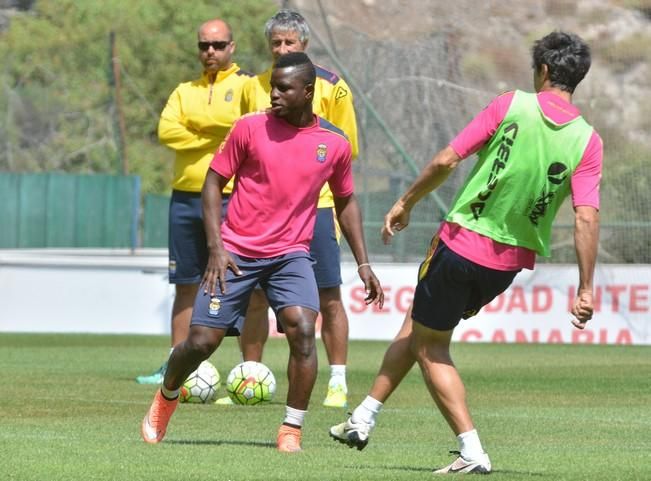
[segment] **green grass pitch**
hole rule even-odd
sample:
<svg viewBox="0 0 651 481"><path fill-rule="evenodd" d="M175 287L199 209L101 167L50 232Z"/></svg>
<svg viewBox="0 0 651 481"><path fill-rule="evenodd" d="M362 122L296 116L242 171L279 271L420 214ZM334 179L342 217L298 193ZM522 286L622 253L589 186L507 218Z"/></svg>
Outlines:
<svg viewBox="0 0 651 481"><path fill-rule="evenodd" d="M432 480L431 469L451 462L450 449L456 449L456 441L428 396L418 370L414 369L386 405L365 451L357 452L330 440L327 434L328 427L345 419L346 410L321 407L329 372L320 340L319 345L320 371L304 430L302 454L282 454L275 451L275 433L283 418L286 381L287 346L283 339L270 340L264 361L275 373L279 385L273 403L257 406L180 405L171 421L164 443L149 446L140 440L139 424L150 403L155 387L137 385L132 378L157 367L166 352L167 337L80 335L33 335L0 333L0 368L4 380L0 405L0 471L7 480L280 480ZM651 480L651 347L456 344L452 353L468 389L468 399L479 433L493 463L493 480ZM356 342L350 344L349 376L349 402L355 405L363 398L378 367L387 342ZM239 359L235 341L229 338L211 359L224 379Z"/></svg>

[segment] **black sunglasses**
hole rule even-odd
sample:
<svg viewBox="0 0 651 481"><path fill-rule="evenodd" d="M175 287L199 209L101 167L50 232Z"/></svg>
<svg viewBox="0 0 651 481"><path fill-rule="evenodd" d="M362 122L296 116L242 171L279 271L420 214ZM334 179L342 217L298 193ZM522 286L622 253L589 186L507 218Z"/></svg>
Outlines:
<svg viewBox="0 0 651 481"><path fill-rule="evenodd" d="M219 41L207 42L201 41L197 43L199 50L204 51L208 51L211 46L214 50L219 51L224 50L227 46L231 44L231 41Z"/></svg>

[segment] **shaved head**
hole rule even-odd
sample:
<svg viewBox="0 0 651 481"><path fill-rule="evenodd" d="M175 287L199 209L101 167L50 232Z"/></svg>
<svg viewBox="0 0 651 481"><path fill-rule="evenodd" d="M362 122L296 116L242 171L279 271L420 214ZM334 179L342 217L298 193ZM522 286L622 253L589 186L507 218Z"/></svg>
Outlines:
<svg viewBox="0 0 651 481"><path fill-rule="evenodd" d="M213 19L203 23L198 30L198 38L200 41L216 35L224 38L230 41L232 40L232 33L230 25L226 22L220 19Z"/></svg>

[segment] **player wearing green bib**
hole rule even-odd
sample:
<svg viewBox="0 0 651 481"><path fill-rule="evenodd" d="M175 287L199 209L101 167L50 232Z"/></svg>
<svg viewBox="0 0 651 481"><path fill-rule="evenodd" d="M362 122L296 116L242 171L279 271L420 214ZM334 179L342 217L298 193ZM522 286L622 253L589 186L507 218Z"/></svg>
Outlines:
<svg viewBox="0 0 651 481"><path fill-rule="evenodd" d="M563 125L558 125L540 113L536 94L516 91L507 114L493 137L478 153L479 160L455 200L445 220L452 222L504 244L525 247L544 256L550 256L550 242L552 222L563 201L570 192L569 178L578 165L594 129L580 116Z"/></svg>
<svg viewBox="0 0 651 481"><path fill-rule="evenodd" d="M436 474L467 473L486 474L492 471L491 462L480 441L465 400L465 388L451 358L449 348L454 329L461 320L472 316L508 287L521 269L532 269L537 255L549 256L552 222L563 200L571 193L575 214L575 243L579 273L578 291L572 310L574 327L582 330L593 315L593 280L598 241L599 217L599 188L603 151L601 139L571 102L574 89L588 72L591 60L589 47L575 34L553 32L534 43L532 50L535 94L516 91L499 96L485 109L445 148L438 153L386 215L382 235L387 244L395 232L407 227L412 207L429 192L441 185L461 160L477 151L479 160L460 190L449 212L434 238L427 258L421 265L413 303L397 336L386 352L380 370L368 395L345 422L331 427L330 436L343 443L361 449L365 447L382 406L417 361L433 399L457 438L459 445L458 457L448 466L435 470Z"/></svg>

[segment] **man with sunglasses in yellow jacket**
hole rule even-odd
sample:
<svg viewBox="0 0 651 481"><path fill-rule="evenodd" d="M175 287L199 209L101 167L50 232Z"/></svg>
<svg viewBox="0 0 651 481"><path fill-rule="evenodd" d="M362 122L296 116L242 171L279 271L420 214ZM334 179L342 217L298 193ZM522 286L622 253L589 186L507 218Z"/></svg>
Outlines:
<svg viewBox="0 0 651 481"><path fill-rule="evenodd" d="M175 298L172 311L171 334L171 348L187 338L194 301L207 264L208 254L202 218L201 191L210 161L229 131L233 123L241 114L240 98L243 85L251 75L242 71L232 60L235 47L230 26L222 19L213 19L202 24L198 31L198 56L204 70L199 79L179 84L169 98L160 118L158 133L161 143L176 151L169 217L169 282L175 285ZM138 376L135 381L142 384L161 384L164 377L167 361L158 370L149 375Z"/></svg>

